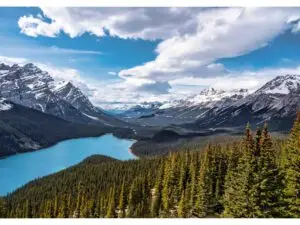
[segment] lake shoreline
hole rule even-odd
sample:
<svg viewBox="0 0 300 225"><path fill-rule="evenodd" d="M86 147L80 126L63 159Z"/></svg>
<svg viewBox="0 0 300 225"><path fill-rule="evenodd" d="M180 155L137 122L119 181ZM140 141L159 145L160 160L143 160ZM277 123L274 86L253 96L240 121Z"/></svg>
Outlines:
<svg viewBox="0 0 300 225"><path fill-rule="evenodd" d="M130 151L130 155L131 154L135 157L137 158L135 159L140 159L140 157L133 152L131 146L135 143L133 143L128 150L129 153Z"/></svg>
<svg viewBox="0 0 300 225"><path fill-rule="evenodd" d="M128 139L122 139L115 136L111 133L107 133L98 137L91 137L71 139L65 140L57 143L48 148L42 149L38 151L32 151L13 155L13 156L0 159L0 179L4 185L0 189L0 196L4 196L9 193L15 190L19 187L39 177L43 177L63 170L71 167L79 163L89 157L96 154L114 158L118 160L122 160L138 159L138 157L129 150L131 145L136 142L136 140Z"/></svg>
<svg viewBox="0 0 300 225"><path fill-rule="evenodd" d="M48 143L44 145L40 145L40 148L34 149L29 149L22 152L17 152L17 151L11 154L0 156L0 160L17 155L26 153L35 152L48 148L52 147L58 144L59 143L64 141L75 140L83 138L96 138L101 137L105 135L114 134L111 132L106 132L108 133L104 133L95 135L82 136L67 138L63 138L52 143Z"/></svg>

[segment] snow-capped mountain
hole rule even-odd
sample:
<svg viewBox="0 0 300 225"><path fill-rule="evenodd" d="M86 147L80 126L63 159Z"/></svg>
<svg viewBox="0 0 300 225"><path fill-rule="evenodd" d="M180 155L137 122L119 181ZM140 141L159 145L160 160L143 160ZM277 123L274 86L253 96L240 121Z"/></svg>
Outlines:
<svg viewBox="0 0 300 225"><path fill-rule="evenodd" d="M61 82L53 88L52 89L53 93L66 101L79 110L86 113L94 113L99 111L100 110L95 107L94 107L87 97L82 93L80 89L76 87L70 82Z"/></svg>
<svg viewBox="0 0 300 225"><path fill-rule="evenodd" d="M286 75L284 76L279 76L268 82L254 93L250 94L245 97L233 102L233 103L224 107L221 107L216 110L210 110L200 116L194 124L198 127L213 127L244 126L248 121L254 126L260 125L265 122L268 122L273 129L276 130L289 129L291 126L297 111L300 109L300 75Z"/></svg>
<svg viewBox="0 0 300 225"><path fill-rule="evenodd" d="M100 110L93 106L87 97L76 87L70 82L58 82L54 80L48 72L42 70L33 64L27 64L23 66L15 64L11 66L2 63L0 66L0 94L6 99L18 104L41 111L45 113L51 114L70 121L85 123L106 123L106 125L111 125L110 119L115 120Z"/></svg>
<svg viewBox="0 0 300 225"><path fill-rule="evenodd" d="M235 101L239 99L243 98L249 94L248 90L246 89L238 89L226 90L228 91L212 88L208 88L210 89L206 89L202 90L199 94L189 96L189 97L183 99L172 101L162 105L160 109L174 108L179 107L191 107L195 106L208 107L215 107L217 102L218 103L228 103L228 101Z"/></svg>
<svg viewBox="0 0 300 225"><path fill-rule="evenodd" d="M182 124L188 124L186 127L199 130L203 129L221 127L243 127L248 121L255 126L268 121L274 129L289 129L296 113L300 108L300 75L286 75L277 77L268 82L256 91L251 94L245 89L227 91L214 89L213 88L201 91L199 94L175 101L164 104L150 116L140 118L131 120L133 122L148 125L156 125L165 126L173 124L181 125Z"/></svg>
<svg viewBox="0 0 300 225"><path fill-rule="evenodd" d="M216 110L234 103L236 101L243 98L249 94L247 89L241 89L237 90L235 89L228 91L223 90L219 90L212 88L207 89L203 90L198 94L189 96L186 98L168 102L163 104L157 108L152 110L152 115L142 116L137 120L131 121L141 123L147 125L157 125L176 124L180 124L193 121L200 117L210 110Z"/></svg>
<svg viewBox="0 0 300 225"><path fill-rule="evenodd" d="M300 82L300 76L298 75L288 75L284 76L278 76L272 80L268 82L262 87L256 91L256 94L263 94L261 93L270 94L281 94L285 95L290 93L293 92L297 91L298 88L299 90Z"/></svg>

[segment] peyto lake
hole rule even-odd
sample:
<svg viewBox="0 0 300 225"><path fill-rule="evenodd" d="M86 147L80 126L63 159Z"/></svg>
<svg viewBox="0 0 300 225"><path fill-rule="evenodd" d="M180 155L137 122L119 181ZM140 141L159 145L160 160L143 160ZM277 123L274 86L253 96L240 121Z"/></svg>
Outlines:
<svg viewBox="0 0 300 225"><path fill-rule="evenodd" d="M135 142L133 140L119 139L110 134L108 134L103 136L94 138L82 138L63 141L51 147L32 152L19 154L5 158L0 160L0 196L6 195L30 181L36 178L54 173L69 167L78 163L87 157L96 154L106 155L121 160L127 160L136 158L129 150L130 146Z"/></svg>

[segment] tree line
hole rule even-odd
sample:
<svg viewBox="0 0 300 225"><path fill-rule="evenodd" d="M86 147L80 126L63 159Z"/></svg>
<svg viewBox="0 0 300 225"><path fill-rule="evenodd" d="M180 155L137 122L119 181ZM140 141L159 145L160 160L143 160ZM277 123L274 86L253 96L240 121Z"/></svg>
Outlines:
<svg viewBox="0 0 300 225"><path fill-rule="evenodd" d="M271 138L270 134L266 125L253 132L248 125L242 140L224 144L209 143L204 149L187 149L164 156L125 161L124 162L101 156L94 156L75 166L55 174L35 180L5 197L0 200L0 217L16 218L71 218L123 218L178 217L182 218L191 217L267 218L274 217L300 217L300 112L296 120L288 138L283 141Z"/></svg>

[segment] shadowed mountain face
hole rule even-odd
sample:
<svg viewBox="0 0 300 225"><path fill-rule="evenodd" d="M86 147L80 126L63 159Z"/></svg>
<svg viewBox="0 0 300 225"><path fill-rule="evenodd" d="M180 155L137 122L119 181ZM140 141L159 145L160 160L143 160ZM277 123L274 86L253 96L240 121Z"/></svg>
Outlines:
<svg viewBox="0 0 300 225"><path fill-rule="evenodd" d="M40 111L26 107L7 101L2 98L0 105L0 158L6 156L22 152L32 151L52 145L59 141L71 138L74 138L90 136L99 136L105 133L114 131L111 127L98 124L97 125L79 124L66 121L54 116L40 112Z"/></svg>

